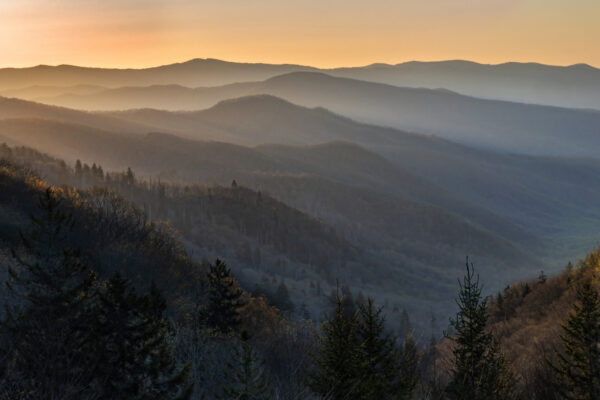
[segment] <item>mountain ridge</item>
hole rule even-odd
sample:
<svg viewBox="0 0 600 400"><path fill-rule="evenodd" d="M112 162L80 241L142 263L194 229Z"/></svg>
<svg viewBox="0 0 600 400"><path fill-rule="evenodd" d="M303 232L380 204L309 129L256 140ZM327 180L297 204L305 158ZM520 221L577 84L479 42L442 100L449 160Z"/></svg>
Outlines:
<svg viewBox="0 0 600 400"><path fill-rule="evenodd" d="M213 59L196 58L182 62L144 68L103 68L68 65L51 66L47 65L22 68L0 68L0 92L10 89L17 89L36 84L72 85L74 80L83 83L112 87L127 85L145 86L159 83L166 84L175 83L190 87L211 86L268 79L273 76L295 71L321 71L331 75L407 87L443 88L476 97L576 108L600 109L599 79L600 69L584 63L563 66L529 62L509 62L494 64L486 64L463 60L421 61L410 61L394 64L377 63L365 66L330 68L320 68L295 64L239 63Z"/></svg>

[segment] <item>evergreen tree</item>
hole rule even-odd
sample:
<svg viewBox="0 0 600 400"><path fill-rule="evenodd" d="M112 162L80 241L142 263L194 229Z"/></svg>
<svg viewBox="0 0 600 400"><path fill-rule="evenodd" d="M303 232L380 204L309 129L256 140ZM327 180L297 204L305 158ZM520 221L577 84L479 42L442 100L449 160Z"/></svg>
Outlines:
<svg viewBox="0 0 600 400"><path fill-rule="evenodd" d="M129 167L128 166L124 179L125 179L125 183L129 186L132 186L135 182L135 176L131 168Z"/></svg>
<svg viewBox="0 0 600 400"><path fill-rule="evenodd" d="M320 339L319 350L314 356L315 370L309 372L309 387L316 393L327 399L336 400L359 398L361 389L360 372L360 347L357 340L358 319L356 314L349 316L345 314L343 297L342 299L336 291L336 302L334 315L322 325L323 334Z"/></svg>
<svg viewBox="0 0 600 400"><path fill-rule="evenodd" d="M48 188L39 201L40 216L31 216L32 228L28 233L21 233L22 249L13 252L17 267L8 269L11 278L7 288L15 297L16 307L7 309L6 314L0 325L4 349L8 349L5 359L11 365L5 365L4 371L10 375L5 378L15 390L27 388L21 398L74 399L86 399L89 394L89 383L93 377L96 361L94 352L89 350L90 331L87 327L89 308L96 276L80 261L77 250L69 247L68 235L73 224L72 217L61 210L61 200Z"/></svg>
<svg viewBox="0 0 600 400"><path fill-rule="evenodd" d="M467 261L467 272L461 284L459 280L460 291L457 302L459 309L455 319L451 319L451 324L456 331L456 335L449 338L454 342L453 354L454 358L454 363L451 380L446 390L448 395L452 399L477 400L504 400L514 398L515 379L505 359L491 333L486 330L487 318L487 305L482 296L478 278L475 278L473 266Z"/></svg>
<svg viewBox="0 0 600 400"><path fill-rule="evenodd" d="M401 315L400 325L399 332L401 338L406 338L411 332L412 334L412 327L408 313L405 308L404 310L403 308Z"/></svg>
<svg viewBox="0 0 600 400"><path fill-rule="evenodd" d="M350 316L356 314L358 310L354 301L353 295L350 288L346 285L342 285L341 290L343 298L344 304L344 309L346 313L346 315ZM335 296L334 298L334 305L335 303Z"/></svg>
<svg viewBox="0 0 600 400"><path fill-rule="evenodd" d="M97 171L97 176L99 180L103 180L104 178L104 173L103 169L99 164Z"/></svg>
<svg viewBox="0 0 600 400"><path fill-rule="evenodd" d="M232 277L230 272L225 263L218 259L211 267L207 276L209 284L208 303L205 317L207 325L221 333L225 334L237 330L240 324L240 316L239 311L243 304L242 297L243 293L236 279Z"/></svg>
<svg viewBox="0 0 600 400"><path fill-rule="evenodd" d="M418 371L420 362L417 345L411 332L404 338L404 342L401 349L401 355L398 380L395 385L396 395L395 399L409 399L416 387L418 382Z"/></svg>
<svg viewBox="0 0 600 400"><path fill-rule="evenodd" d="M81 176L82 174L82 170L83 170L81 161L78 159L77 158L75 165L75 173L77 176Z"/></svg>
<svg viewBox="0 0 600 400"><path fill-rule="evenodd" d="M107 283L98 296L100 300L95 314L96 352L102 356L95 379L98 383L99 399L113 400L144 399L186 399L191 395L192 385L188 382L189 366L178 367L173 355L173 350L169 344L170 328L163 316L166 306L164 299L153 284L148 295L138 296L127 280L123 279L119 274L115 274Z"/></svg>
<svg viewBox="0 0 600 400"><path fill-rule="evenodd" d="M290 298L288 288L282 280L277 289L273 297L273 304L283 311L293 311L294 306Z"/></svg>
<svg viewBox="0 0 600 400"><path fill-rule="evenodd" d="M359 373L361 382L360 399L409 399L416 385L416 377L417 361L416 346L412 337L408 337L404 347L397 346L396 338L385 331L385 319L382 315L382 308L376 308L372 299L370 297L366 303L359 306L359 322L357 332L357 338L361 345L359 350L361 363Z"/></svg>
<svg viewBox="0 0 600 400"><path fill-rule="evenodd" d="M573 312L563 326L562 345L563 352L556 352L558 364L553 367L557 375L563 397L569 400L600 400L600 298L597 291L589 281L577 289L577 302L573 307Z"/></svg>
<svg viewBox="0 0 600 400"><path fill-rule="evenodd" d="M258 355L252 348L244 337L240 345L234 349L234 353L232 359L227 365L228 370L226 383L223 389L223 399L230 400L267 400L272 399L273 391L269 384L266 373L264 360L261 360Z"/></svg>

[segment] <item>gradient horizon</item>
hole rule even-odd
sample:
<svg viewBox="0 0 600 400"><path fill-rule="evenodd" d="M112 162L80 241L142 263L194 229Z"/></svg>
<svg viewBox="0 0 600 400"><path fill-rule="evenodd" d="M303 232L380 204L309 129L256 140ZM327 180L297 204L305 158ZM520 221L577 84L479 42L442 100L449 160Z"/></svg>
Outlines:
<svg viewBox="0 0 600 400"><path fill-rule="evenodd" d="M374 0L367 3L359 0L302 1L256 0L119 0L0 0L0 49L3 55L0 67L68 64L85 66L141 68L180 62L195 58L211 58L239 62L286 63L308 65L324 68L367 65L378 62L393 64L409 61L467 60L487 64L497 64L511 61L563 65L583 63L600 67L600 2L592 0L448 0L409 1Z"/></svg>

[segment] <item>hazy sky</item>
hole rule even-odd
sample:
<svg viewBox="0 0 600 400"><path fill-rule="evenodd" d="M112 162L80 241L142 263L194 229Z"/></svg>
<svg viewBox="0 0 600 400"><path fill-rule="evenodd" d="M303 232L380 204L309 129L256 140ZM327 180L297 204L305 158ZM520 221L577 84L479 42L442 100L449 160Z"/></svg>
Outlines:
<svg viewBox="0 0 600 400"><path fill-rule="evenodd" d="M600 67L600 0L264 0L0 0L0 66L22 66L63 63L100 66L131 67L149 66L196 58L217 58L235 61L308 64L323 67L361 65L377 62L396 63L411 60L467 59L487 63L499 63L507 61L532 61L561 65L583 62Z"/></svg>

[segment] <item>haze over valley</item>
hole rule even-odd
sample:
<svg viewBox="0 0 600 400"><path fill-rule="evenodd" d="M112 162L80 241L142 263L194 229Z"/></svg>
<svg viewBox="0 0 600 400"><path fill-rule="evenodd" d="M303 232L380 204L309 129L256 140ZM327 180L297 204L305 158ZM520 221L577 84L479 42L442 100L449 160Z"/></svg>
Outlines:
<svg viewBox="0 0 600 400"><path fill-rule="evenodd" d="M587 21L595 6L577 5L564 14L554 5L544 6L548 19L565 17L562 36L530 10L535 0L520 8L495 1L466 8L441 1L427 20L450 37L432 40L432 29L414 26L411 20L424 21L425 6L403 1L405 36L396 31L400 20L388 20L399 8L376 1L367 13L352 1L335 14L312 1L294 10L282 5L211 5L202 15L190 0L109 3L106 9L65 0L52 5L27 0L28 6L0 5L0 34L11 38L24 26L28 38L47 36L48 52L35 40L20 51L11 43L0 44L11 55L0 69L0 300L0 398L32 399L269 399L580 399L600 387L598 375L587 367L600 363L597 340L576 332L600 332L600 283L600 73L596 42L578 34L578 24L595 33L596 25ZM356 47L346 50L316 51L342 38ZM343 17L364 18L365 32L359 36ZM53 28L42 22L41 9L56 12ZM207 16L221 16L230 31L212 25ZM207 59L192 37L220 56ZM469 35L447 25L463 19ZM264 22L240 18L262 10ZM535 15L537 35L526 35ZM309 28L300 22L309 15L316 26ZM492 20L512 27L511 37ZM30 66L35 49L42 64ZM574 375L590 378L584 389ZM582 353L592 361L577 365Z"/></svg>
<svg viewBox="0 0 600 400"><path fill-rule="evenodd" d="M391 283L388 294L400 308L441 311L452 294L453 281L466 254L472 256L493 279L490 289L499 289L514 279L532 277L541 270L556 271L597 244L596 225L600 218L600 162L594 158L600 138L600 114L590 109L559 108L474 98L439 89L411 89L336 77L319 72L294 72L273 77L261 82L239 82L211 89L192 89L179 84L207 79L203 63L214 63L210 76L217 81L262 77L293 68L288 66L252 66L195 60L188 63L146 70L73 69L73 75L81 94L59 94L52 101L71 98L67 108L25 100L32 94L23 90L24 99L3 98L0 106L0 138L9 144L30 147L73 164L77 160L115 171L132 168L139 177L173 184L228 185L232 182L265 193L327 224L335 233L364 252L371 252L371 274L354 267L342 273L346 279L363 292L362 281L382 294L381 287ZM396 286L417 269L421 278L420 291L436 276L449 289L445 296L437 289L420 293L426 300L416 305L408 287ZM40 86L46 83L61 83L62 67L51 67L48 74L29 78L38 91L58 93L56 88ZM125 84L124 78L136 83L171 83L165 86L129 87L97 91L96 84ZM280 279L297 279L297 272L272 271ZM171 71L187 65L193 66L184 77ZM376 276L398 276L391 280L372 280ZM330 284L340 276L320 276ZM84 111L88 109L112 109L112 111ZM304 295L297 302L311 301ZM191 111L170 111L181 107ZM434 255L428 248L438 248Z"/></svg>

